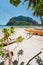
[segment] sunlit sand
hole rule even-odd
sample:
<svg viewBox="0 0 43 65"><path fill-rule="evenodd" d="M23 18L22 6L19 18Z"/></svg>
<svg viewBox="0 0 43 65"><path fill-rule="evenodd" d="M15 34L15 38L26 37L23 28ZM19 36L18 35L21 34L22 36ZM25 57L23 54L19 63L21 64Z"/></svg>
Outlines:
<svg viewBox="0 0 43 65"><path fill-rule="evenodd" d="M12 51L13 51L14 55L12 59L13 59L13 62L16 58L17 60L17 53L20 49L24 49L22 50L24 51L22 56L21 56L19 60L20 60L19 64L21 61L24 61L25 64L23 65L27 65L26 64L29 60L30 59L39 52L42 51L42 53L39 55L42 59L43 60L43 36L33 35L31 38L27 39L26 37L27 33L25 32L25 28L17 28L16 27L15 32L11 37L11 39L15 39L19 36L21 36L25 39L20 43L19 43L17 48L14 50L14 49L17 45L17 43L12 44L8 46L4 47L7 51L9 46L9 50ZM37 65L36 60L34 59L29 63L32 65ZM0 30L0 38L3 36ZM6 63L6 65L7 65L7 64Z"/></svg>

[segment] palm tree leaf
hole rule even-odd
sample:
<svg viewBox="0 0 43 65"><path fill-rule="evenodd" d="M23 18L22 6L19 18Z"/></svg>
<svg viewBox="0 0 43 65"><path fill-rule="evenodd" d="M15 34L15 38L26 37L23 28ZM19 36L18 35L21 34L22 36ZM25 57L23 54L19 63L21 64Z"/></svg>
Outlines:
<svg viewBox="0 0 43 65"><path fill-rule="evenodd" d="M17 7L19 5L21 1L19 0L10 0L10 3L15 6Z"/></svg>

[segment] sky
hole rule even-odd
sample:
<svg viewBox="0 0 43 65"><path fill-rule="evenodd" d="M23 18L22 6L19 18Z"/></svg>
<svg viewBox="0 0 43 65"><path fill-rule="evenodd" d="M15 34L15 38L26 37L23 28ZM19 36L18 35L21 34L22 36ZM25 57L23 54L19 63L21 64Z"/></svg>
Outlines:
<svg viewBox="0 0 43 65"><path fill-rule="evenodd" d="M33 16L31 8L28 10L27 9L27 5L28 3L27 2L23 4L23 0L22 0L21 4L17 7L13 6L10 2L10 0L0 0L0 25L6 25L7 23L8 21L9 23L10 18L17 16L23 15L21 16L27 16L32 18L38 22L39 24L40 22L40 18L35 16Z"/></svg>

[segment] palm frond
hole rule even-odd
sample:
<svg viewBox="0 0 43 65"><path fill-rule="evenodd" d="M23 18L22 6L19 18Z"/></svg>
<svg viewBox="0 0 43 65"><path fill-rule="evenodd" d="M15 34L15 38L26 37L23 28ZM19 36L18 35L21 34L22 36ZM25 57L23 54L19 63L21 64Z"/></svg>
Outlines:
<svg viewBox="0 0 43 65"><path fill-rule="evenodd" d="M16 7L20 4L21 0L10 0L10 3L15 6L16 6Z"/></svg>

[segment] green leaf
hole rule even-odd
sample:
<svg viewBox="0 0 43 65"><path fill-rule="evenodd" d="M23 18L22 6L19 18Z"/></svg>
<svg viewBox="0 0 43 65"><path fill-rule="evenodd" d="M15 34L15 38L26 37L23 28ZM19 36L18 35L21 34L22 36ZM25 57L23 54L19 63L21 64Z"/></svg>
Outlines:
<svg viewBox="0 0 43 65"><path fill-rule="evenodd" d="M10 33L14 33L15 32L14 29L15 29L12 25L9 29Z"/></svg>
<svg viewBox="0 0 43 65"><path fill-rule="evenodd" d="M3 53L2 49L1 51L0 49L0 55L4 54Z"/></svg>
<svg viewBox="0 0 43 65"><path fill-rule="evenodd" d="M23 39L22 36L20 36L15 40L18 42L22 42Z"/></svg>
<svg viewBox="0 0 43 65"><path fill-rule="evenodd" d="M3 28L2 32L5 33L9 32L8 31L8 29L4 28Z"/></svg>
<svg viewBox="0 0 43 65"><path fill-rule="evenodd" d="M0 44L0 48L2 48L2 44Z"/></svg>
<svg viewBox="0 0 43 65"><path fill-rule="evenodd" d="M21 0L10 0L10 3L15 6L16 6L16 7L20 4Z"/></svg>
<svg viewBox="0 0 43 65"><path fill-rule="evenodd" d="M0 43L3 42L3 39L0 39Z"/></svg>

